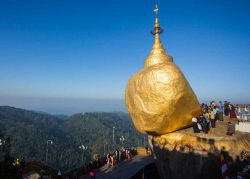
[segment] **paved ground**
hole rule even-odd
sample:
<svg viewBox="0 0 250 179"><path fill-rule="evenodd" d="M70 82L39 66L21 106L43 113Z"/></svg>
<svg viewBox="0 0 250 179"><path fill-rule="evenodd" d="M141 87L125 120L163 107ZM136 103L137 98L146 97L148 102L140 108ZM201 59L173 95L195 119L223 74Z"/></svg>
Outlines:
<svg viewBox="0 0 250 179"><path fill-rule="evenodd" d="M141 169L149 164L154 162L153 158L149 156L142 156L138 155L133 158L134 159L122 161L112 168L113 167L107 168L107 166L106 165L100 168L101 169L94 170L96 177L96 179L128 179L134 175ZM83 176L82 175L81 179L86 179L91 178L87 175Z"/></svg>
<svg viewBox="0 0 250 179"><path fill-rule="evenodd" d="M231 122L233 126L234 125L239 121L236 119L229 119L228 117L224 117L224 121L217 121L216 124L216 128L210 128L210 131L206 134L202 132L198 133L194 133L192 127L179 131L181 132L189 135L196 136L206 138L212 138L217 140L224 139L222 140L228 139L232 139L238 136L239 136L239 132L236 131L234 135L232 136L230 136L226 135L228 126L228 122Z"/></svg>

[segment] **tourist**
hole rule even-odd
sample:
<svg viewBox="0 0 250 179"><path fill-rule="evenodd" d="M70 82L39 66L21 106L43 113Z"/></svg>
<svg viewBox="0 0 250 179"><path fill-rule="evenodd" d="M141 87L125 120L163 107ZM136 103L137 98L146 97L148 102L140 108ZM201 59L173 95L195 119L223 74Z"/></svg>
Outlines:
<svg viewBox="0 0 250 179"><path fill-rule="evenodd" d="M122 160L122 151L119 151L119 160Z"/></svg>
<svg viewBox="0 0 250 179"><path fill-rule="evenodd" d="M202 131L201 120L199 116L197 116L197 126L199 130L199 132Z"/></svg>
<svg viewBox="0 0 250 179"><path fill-rule="evenodd" d="M19 159L16 159L15 165L18 169L20 167L20 163Z"/></svg>
<svg viewBox="0 0 250 179"><path fill-rule="evenodd" d="M214 110L213 112L210 108L208 112L209 114L211 127L214 128L215 128L215 115Z"/></svg>
<svg viewBox="0 0 250 179"><path fill-rule="evenodd" d="M229 105L230 109L230 118L237 118L235 109L234 105L231 104Z"/></svg>
<svg viewBox="0 0 250 179"><path fill-rule="evenodd" d="M119 159L119 150L117 148L115 152L115 158L117 162Z"/></svg>
<svg viewBox="0 0 250 179"><path fill-rule="evenodd" d="M203 116L204 115L200 116L202 128L202 130L204 133L208 133L208 127L207 129L208 124L207 126L207 121L205 117Z"/></svg>
<svg viewBox="0 0 250 179"><path fill-rule="evenodd" d="M224 112L224 106L222 102L223 101L219 101L219 112L222 112L223 115Z"/></svg>
<svg viewBox="0 0 250 179"><path fill-rule="evenodd" d="M244 111L246 114L248 112L248 108L249 107L245 106Z"/></svg>
<svg viewBox="0 0 250 179"><path fill-rule="evenodd" d="M130 160L132 159L131 150L129 149L127 149L127 159Z"/></svg>
<svg viewBox="0 0 250 179"><path fill-rule="evenodd" d="M231 122L228 122L227 133L225 134L232 136L234 132L234 127Z"/></svg>
<svg viewBox="0 0 250 179"><path fill-rule="evenodd" d="M199 133L200 131L198 127L198 122L196 117L193 117L192 120L193 132L195 133Z"/></svg>
<svg viewBox="0 0 250 179"><path fill-rule="evenodd" d="M219 120L219 108L216 106L215 105L212 109L212 111L215 115L215 121Z"/></svg>
<svg viewBox="0 0 250 179"><path fill-rule="evenodd" d="M111 166L111 157L110 153L108 153L106 159L107 163L107 167Z"/></svg>
<svg viewBox="0 0 250 179"><path fill-rule="evenodd" d="M241 110L240 105L235 106L237 107L237 110L238 114L241 114Z"/></svg>
<svg viewBox="0 0 250 179"><path fill-rule="evenodd" d="M219 105L220 103L219 108L217 112L218 112L218 120L223 121L224 105L223 107L223 105L221 101L220 100Z"/></svg>
<svg viewBox="0 0 250 179"><path fill-rule="evenodd" d="M111 161L111 165L113 168L115 161L114 160L114 156L112 155L110 157Z"/></svg>
<svg viewBox="0 0 250 179"><path fill-rule="evenodd" d="M211 108L217 107L217 105L215 101L212 101L210 104Z"/></svg>
<svg viewBox="0 0 250 179"><path fill-rule="evenodd" d="M95 179L95 174L93 170L91 170L89 174L90 178Z"/></svg>
<svg viewBox="0 0 250 179"><path fill-rule="evenodd" d="M209 128L210 124L210 116L208 112L209 109L209 107L203 115L204 119L205 117L206 123L206 127L207 133L209 131L210 127ZM204 122L205 124L205 121Z"/></svg>
<svg viewBox="0 0 250 179"><path fill-rule="evenodd" d="M125 149L125 159L127 159L127 149Z"/></svg>
<svg viewBox="0 0 250 179"><path fill-rule="evenodd" d="M228 116L230 111L229 104L226 100L224 103L224 112L225 116Z"/></svg>

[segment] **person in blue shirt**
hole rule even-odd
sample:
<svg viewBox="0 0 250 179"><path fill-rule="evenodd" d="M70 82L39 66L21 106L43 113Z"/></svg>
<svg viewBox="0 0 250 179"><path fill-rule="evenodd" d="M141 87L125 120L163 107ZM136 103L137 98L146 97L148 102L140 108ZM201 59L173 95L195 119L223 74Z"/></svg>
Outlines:
<svg viewBox="0 0 250 179"><path fill-rule="evenodd" d="M204 133L208 133L207 121L205 117L204 116L203 114L200 118L201 120L202 130Z"/></svg>

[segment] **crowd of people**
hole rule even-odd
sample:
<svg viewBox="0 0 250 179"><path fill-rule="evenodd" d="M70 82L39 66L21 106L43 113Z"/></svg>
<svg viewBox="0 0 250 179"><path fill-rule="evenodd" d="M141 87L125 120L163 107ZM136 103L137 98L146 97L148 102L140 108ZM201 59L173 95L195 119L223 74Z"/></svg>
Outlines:
<svg viewBox="0 0 250 179"><path fill-rule="evenodd" d="M111 167L115 166L118 162L123 160L125 159L130 160L132 157L132 153L133 153L135 152L131 149L127 149L129 148L125 149L123 148L122 150L118 150L118 149L114 151L116 152L112 153L114 154L108 153L106 157L107 167Z"/></svg>
<svg viewBox="0 0 250 179"><path fill-rule="evenodd" d="M223 116L228 116L231 118L237 118L235 106L229 102L225 101L224 104L220 101L218 105L215 101L211 101L209 104L209 105L202 103L201 106L201 115L195 116L192 118L192 122L193 128L194 133L198 133L202 131L204 133L208 133L209 131L210 130L216 127L216 121L223 121ZM229 121L228 126L227 134L229 135L232 135L234 131L231 123Z"/></svg>
<svg viewBox="0 0 250 179"><path fill-rule="evenodd" d="M76 169L70 172L67 176L69 178L78 178L75 176L81 176L88 173L90 178L95 178L95 174L94 169L97 169L105 165L107 166L107 168L113 167L119 163L119 162L124 160L128 160L132 159L133 156L136 155L136 149L124 148L120 150L116 149L113 153L109 153L105 156L104 157L100 157L100 155L96 155L92 158L94 158L94 160L87 163L84 162L79 172L79 169Z"/></svg>

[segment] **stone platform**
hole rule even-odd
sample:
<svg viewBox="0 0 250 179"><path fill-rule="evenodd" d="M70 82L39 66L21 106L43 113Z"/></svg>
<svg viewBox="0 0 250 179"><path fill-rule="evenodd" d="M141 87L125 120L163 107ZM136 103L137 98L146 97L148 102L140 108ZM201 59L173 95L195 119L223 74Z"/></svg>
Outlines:
<svg viewBox="0 0 250 179"><path fill-rule="evenodd" d="M237 131L231 136L226 135L228 123L227 122L237 123L236 119L225 119L223 122L218 120L216 128L210 130L208 134L202 133L194 133L192 127L175 132L158 136L149 136L149 144L155 156L157 167L162 178L180 179L185 178L195 179L201 178L205 179L212 178L221 178L221 153L225 154L229 167L230 171L233 175L235 169L241 161L240 160L240 156L242 151L250 152L250 133L246 133Z"/></svg>

